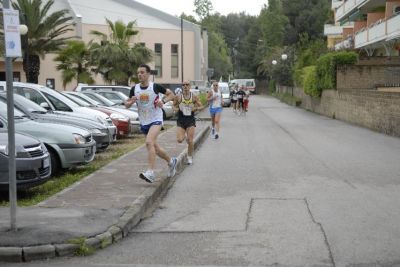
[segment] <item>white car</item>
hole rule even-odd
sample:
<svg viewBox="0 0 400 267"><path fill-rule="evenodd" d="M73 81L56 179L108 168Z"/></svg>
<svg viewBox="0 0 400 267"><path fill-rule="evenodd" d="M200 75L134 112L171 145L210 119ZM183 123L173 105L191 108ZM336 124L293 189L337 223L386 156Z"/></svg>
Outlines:
<svg viewBox="0 0 400 267"><path fill-rule="evenodd" d="M13 86L14 92L29 99L44 108L52 111L57 114L64 114L66 115L89 119L100 122L108 128L110 136L113 140L116 140L117 130L110 117L104 113L99 111L84 107L81 107L76 104L57 91L41 85L29 83L13 82ZM0 91L5 91L6 86L6 82L0 80Z"/></svg>

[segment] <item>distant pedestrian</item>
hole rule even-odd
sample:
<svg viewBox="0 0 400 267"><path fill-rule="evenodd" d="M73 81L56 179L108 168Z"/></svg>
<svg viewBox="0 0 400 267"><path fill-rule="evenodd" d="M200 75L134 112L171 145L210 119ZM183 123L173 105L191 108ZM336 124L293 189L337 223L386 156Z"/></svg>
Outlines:
<svg viewBox="0 0 400 267"><path fill-rule="evenodd" d="M146 135L146 146L148 154L148 169L144 172L140 173L139 177L147 182L151 183L155 181L155 177L154 172L156 155L165 160L168 164L169 168L168 173L168 177L174 176L176 172L177 159L175 157L171 157L157 144L157 139L163 124L163 116L162 107L164 103L173 100L174 94L169 90L158 84L149 81L150 73L150 66L143 64L138 67L137 74L140 83L131 89L129 98L125 103L125 108L130 108L135 103L137 103L140 123L142 132ZM166 96L164 100L159 99L159 92Z"/></svg>
<svg viewBox="0 0 400 267"><path fill-rule="evenodd" d="M237 93L238 99L238 114L240 115L244 114L244 98L245 94L244 87L245 86L241 85Z"/></svg>
<svg viewBox="0 0 400 267"><path fill-rule="evenodd" d="M231 99L231 105L233 109L233 112L236 113L237 111L237 99L238 99L237 97L238 85L235 85L233 89L232 89L230 93Z"/></svg>
<svg viewBox="0 0 400 267"><path fill-rule="evenodd" d="M177 142L182 143L185 139L188 145L188 149L187 164L191 165L193 163L194 141L195 130L196 124L195 116L195 111L202 108L202 105L198 97L193 94L190 90L190 83L186 80L182 85L183 89L182 94L175 96L174 101L174 107L178 110L177 127Z"/></svg>
<svg viewBox="0 0 400 267"><path fill-rule="evenodd" d="M248 110L249 102L250 92L248 88L246 87L245 86L245 91L244 91L245 93L243 103L244 111L247 112Z"/></svg>
<svg viewBox="0 0 400 267"><path fill-rule="evenodd" d="M210 109L209 107L210 112L212 125L212 129L211 133L213 138L217 139L219 138L220 122L221 115L222 111L222 102L223 100L221 91L220 91L218 86L218 82L214 82L212 86L212 89L208 92L207 99L208 100L210 104Z"/></svg>

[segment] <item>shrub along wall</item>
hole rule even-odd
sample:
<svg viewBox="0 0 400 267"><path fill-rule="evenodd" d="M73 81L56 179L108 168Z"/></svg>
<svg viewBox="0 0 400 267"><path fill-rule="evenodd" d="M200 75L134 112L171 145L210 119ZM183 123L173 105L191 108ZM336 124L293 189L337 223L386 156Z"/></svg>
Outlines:
<svg viewBox="0 0 400 267"><path fill-rule="evenodd" d="M293 95L301 99L301 107L319 114L338 119L372 129L376 131L399 137L400 137L400 93L382 92L371 90L358 89L348 90L323 90L321 97L315 98L305 94L302 88L293 88ZM287 88L281 87L282 92L291 92L292 88Z"/></svg>

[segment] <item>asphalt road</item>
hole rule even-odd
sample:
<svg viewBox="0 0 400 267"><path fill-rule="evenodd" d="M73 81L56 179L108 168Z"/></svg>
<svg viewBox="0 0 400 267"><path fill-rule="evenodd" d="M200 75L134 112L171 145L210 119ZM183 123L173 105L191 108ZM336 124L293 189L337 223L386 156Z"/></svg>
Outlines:
<svg viewBox="0 0 400 267"><path fill-rule="evenodd" d="M239 117L226 108L222 116L222 127L219 140L207 139L194 156L194 164L184 170L156 211L136 228L128 238L89 257L54 260L21 264L5 264L4 266L191 266L394 266L400 265L400 139L391 137L362 128L285 105L273 98L252 95L248 115Z"/></svg>

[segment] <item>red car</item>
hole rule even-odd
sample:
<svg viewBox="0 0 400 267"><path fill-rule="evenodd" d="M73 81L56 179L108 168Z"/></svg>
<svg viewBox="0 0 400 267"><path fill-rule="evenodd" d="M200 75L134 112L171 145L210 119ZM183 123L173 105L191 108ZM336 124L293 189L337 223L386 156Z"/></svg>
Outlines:
<svg viewBox="0 0 400 267"><path fill-rule="evenodd" d="M109 109L105 107L95 107L81 100L73 95L64 93L63 95L67 97L72 101L79 105L80 106L88 107L102 112L106 114L111 118L113 123L117 128L117 138L125 137L131 134L131 122L129 118L125 115L116 111Z"/></svg>

